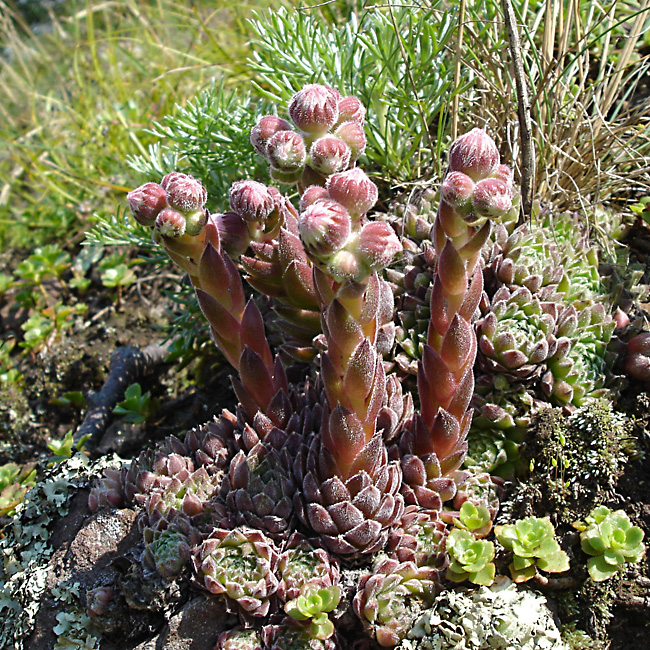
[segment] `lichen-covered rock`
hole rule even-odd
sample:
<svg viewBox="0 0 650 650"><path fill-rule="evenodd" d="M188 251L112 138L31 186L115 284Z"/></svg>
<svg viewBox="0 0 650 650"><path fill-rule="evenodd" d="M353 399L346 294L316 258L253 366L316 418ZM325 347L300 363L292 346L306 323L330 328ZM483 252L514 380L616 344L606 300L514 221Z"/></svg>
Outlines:
<svg viewBox="0 0 650 650"><path fill-rule="evenodd" d="M520 588L506 580L498 586L469 591L447 591L437 597L432 608L423 613L411 630L407 638L398 646L398 650L514 650L566 650L545 598L529 590Z"/></svg>

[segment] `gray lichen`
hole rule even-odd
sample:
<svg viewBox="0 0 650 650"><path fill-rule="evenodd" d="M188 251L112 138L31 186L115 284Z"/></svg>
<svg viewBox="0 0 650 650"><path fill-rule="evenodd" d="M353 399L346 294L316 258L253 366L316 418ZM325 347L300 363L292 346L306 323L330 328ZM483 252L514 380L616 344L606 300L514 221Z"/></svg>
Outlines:
<svg viewBox="0 0 650 650"><path fill-rule="evenodd" d="M397 650L511 650L515 648L523 650L567 650L544 597L504 579L499 585L490 588L482 587L476 590L446 591L437 597L432 608L426 611L416 623L409 634L409 638L401 643Z"/></svg>
<svg viewBox="0 0 650 650"><path fill-rule="evenodd" d="M48 562L54 552L50 543L51 525L67 514L70 500L79 488L86 487L92 478L116 462L106 457L92 464L82 453L46 469L41 480L26 494L22 503L17 506L15 515L4 528L0 540L0 553L3 561L0 567L0 620L4 621L0 629L0 648L22 650L24 641L33 630L40 605L47 589ZM65 638L67 630L76 629L80 626L70 620L86 615L79 609L73 586L60 585L58 591L51 596L68 603L68 614L58 621L55 631L61 638ZM85 647L65 644L57 647Z"/></svg>

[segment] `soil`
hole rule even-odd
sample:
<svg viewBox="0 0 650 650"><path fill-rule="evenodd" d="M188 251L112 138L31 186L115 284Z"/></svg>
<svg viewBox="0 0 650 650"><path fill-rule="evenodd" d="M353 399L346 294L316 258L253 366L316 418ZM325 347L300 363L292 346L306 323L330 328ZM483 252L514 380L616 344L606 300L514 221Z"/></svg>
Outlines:
<svg viewBox="0 0 650 650"><path fill-rule="evenodd" d="M165 330L180 306L168 297L177 286L175 276L141 280L124 291L118 303L114 290L104 288L96 277L86 294L80 298L89 307L83 318L31 357L26 355L20 367L25 379L21 385L4 387L0 393L0 462L35 462L43 466L52 455L46 444L80 427L85 409L59 405L56 399L73 390L86 394L100 390L110 368L110 355L118 346L143 346L165 339ZM139 380L143 392L150 391L157 410L144 424L134 425L115 415L96 446L89 451L95 455L114 451L126 459L134 457L142 450L171 434L178 435L212 418L225 407L233 407L235 400L228 380L229 368L207 339L202 324L197 322L198 353L185 369L166 362ZM579 575L567 590L560 582L540 587L555 605L562 622L585 632L598 641L586 640L583 647L578 633L573 647L608 648L622 650L644 647L650 634L650 571L648 559L612 580L596 585ZM650 540L650 385L632 382L623 392L616 407L632 418L633 432L624 466L615 487L600 500L613 508L624 508ZM0 338L20 338L27 315L9 292L0 306ZM632 258L648 267L650 230L640 222L629 236ZM530 480L527 507L545 505L547 487ZM580 553L576 530L564 527L562 546L574 554ZM61 286L53 282L44 287L54 302L61 294ZM575 502L576 513L593 503L593 495L584 494L584 503ZM633 315L647 314L648 305L635 305ZM18 251L9 266L15 265L22 257Z"/></svg>

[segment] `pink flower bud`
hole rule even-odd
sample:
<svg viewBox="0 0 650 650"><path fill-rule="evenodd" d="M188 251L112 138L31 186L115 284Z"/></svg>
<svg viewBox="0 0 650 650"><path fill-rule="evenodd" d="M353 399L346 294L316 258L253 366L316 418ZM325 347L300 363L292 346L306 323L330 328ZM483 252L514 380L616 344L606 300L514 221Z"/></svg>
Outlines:
<svg viewBox="0 0 650 650"><path fill-rule="evenodd" d="M324 187L317 185L308 186L300 198L299 209L300 212L304 212L308 206L309 206L319 199L328 199L329 197L328 191Z"/></svg>
<svg viewBox="0 0 650 650"><path fill-rule="evenodd" d="M344 141L350 149L351 153L351 160L355 161L364 153L366 146L366 139L364 130L362 125L354 121L343 122L335 131L334 135Z"/></svg>
<svg viewBox="0 0 650 650"><path fill-rule="evenodd" d="M350 234L351 226L351 219L344 207L336 202L328 199L321 199L309 206L299 217L299 229L301 238L306 250L317 258L324 258L341 249L345 244Z"/></svg>
<svg viewBox="0 0 650 650"><path fill-rule="evenodd" d="M318 172L327 175L343 171L348 167L351 157L351 150L345 142L337 137L331 135L327 135L316 140L312 145L310 149L310 166Z"/></svg>
<svg viewBox="0 0 650 650"><path fill-rule="evenodd" d="M307 153L303 138L295 131L286 130L277 132L268 140L267 147L267 157L272 166L280 170L291 172L298 170L302 171L305 163Z"/></svg>
<svg viewBox="0 0 650 650"><path fill-rule="evenodd" d="M449 155L449 166L452 171L459 171L466 174L476 181L487 177L493 174L500 162L499 152L493 139L482 129L474 128L468 133L460 137L451 145Z"/></svg>
<svg viewBox="0 0 650 650"><path fill-rule="evenodd" d="M631 377L638 380L650 382L650 332L643 332L633 337L628 343L627 354L624 363L624 371Z"/></svg>
<svg viewBox="0 0 650 650"><path fill-rule="evenodd" d="M378 197L378 188L370 179L364 171L356 167L346 171L331 175L328 179L326 185L330 198L344 206L353 217L358 217L366 213L376 204Z"/></svg>
<svg viewBox="0 0 650 650"><path fill-rule="evenodd" d="M159 212L167 206L167 194L161 186L153 182L149 182L135 189L127 194L127 200L131 211L136 221L142 225L147 226L152 226Z"/></svg>
<svg viewBox="0 0 650 650"><path fill-rule="evenodd" d="M512 171L509 166L503 164L499 164L493 174L493 178L497 178L505 182L508 186L512 187L513 183L513 175Z"/></svg>
<svg viewBox="0 0 650 650"><path fill-rule="evenodd" d="M468 214L472 209L472 198L474 190L474 183L471 178L462 172L456 171L452 171L445 176L441 186L441 198L460 214Z"/></svg>
<svg viewBox="0 0 650 650"><path fill-rule="evenodd" d="M185 217L180 212L168 207L161 211L157 216L154 223L154 227L162 236L170 238L177 238L185 235L186 225Z"/></svg>
<svg viewBox="0 0 650 650"><path fill-rule="evenodd" d="M233 183L229 191L230 208L246 221L263 221L269 216L275 207L275 201L273 195L268 187L261 183L250 180L246 180Z"/></svg>
<svg viewBox="0 0 650 650"><path fill-rule="evenodd" d="M487 178L477 182L474 188L473 201L474 214L490 218L497 218L502 216L512 208L512 189L503 181L496 178Z"/></svg>
<svg viewBox="0 0 650 650"><path fill-rule="evenodd" d="M318 84L311 84L304 87L291 98L289 105L289 115L296 126L304 132L313 134L324 133L330 130L338 120L338 102L340 98L340 94L328 87Z"/></svg>
<svg viewBox="0 0 650 650"><path fill-rule="evenodd" d="M216 215L215 220L219 235L219 239L223 248L231 258L237 258L247 250L250 242L250 233L246 222L236 213L231 210L225 213Z"/></svg>
<svg viewBox="0 0 650 650"><path fill-rule="evenodd" d="M359 99L355 96L348 96L341 99L338 104L338 108L339 114L338 123L350 121L356 122L362 125L364 123L366 112L365 108Z"/></svg>
<svg viewBox="0 0 650 650"><path fill-rule="evenodd" d="M359 256L361 260L365 265L374 270L386 267L392 262L393 258L398 252L402 251L402 246L397 236L391 227L385 222L372 221L364 225L359 236L358 246Z"/></svg>
<svg viewBox="0 0 650 650"><path fill-rule="evenodd" d="M274 134L280 131L291 130L292 126L288 121L273 115L267 115L260 119L251 131L250 141L258 154L265 158L267 154L266 149L268 141Z"/></svg>
<svg viewBox="0 0 650 650"><path fill-rule="evenodd" d="M167 199L170 206L184 213L192 212L200 209L204 207L207 200L207 191L201 182L191 176L178 172L172 172L164 177L161 182L161 186L167 193Z"/></svg>

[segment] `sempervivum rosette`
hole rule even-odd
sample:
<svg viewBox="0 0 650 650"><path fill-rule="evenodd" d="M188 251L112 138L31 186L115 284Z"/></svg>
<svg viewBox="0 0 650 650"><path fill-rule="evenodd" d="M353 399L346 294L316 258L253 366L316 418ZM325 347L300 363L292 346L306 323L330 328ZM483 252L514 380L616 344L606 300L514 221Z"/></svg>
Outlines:
<svg viewBox="0 0 650 650"><path fill-rule="evenodd" d="M205 588L212 594L225 596L238 606L243 616L263 617L269 613L271 598L278 588L278 580L275 574L278 558L277 551L273 542L260 531L244 527L240 527L232 530L215 529L196 551L193 559L196 572Z"/></svg>
<svg viewBox="0 0 650 650"><path fill-rule="evenodd" d="M134 504L142 505L150 492L168 485L175 476L184 481L195 469L187 446L174 436L169 436L154 449L146 449L130 465L119 470L107 470L105 476L91 490L89 497L89 506L92 512L103 506L118 507L128 507Z"/></svg>
<svg viewBox="0 0 650 650"><path fill-rule="evenodd" d="M447 534L446 524L440 519L438 510L428 510L411 504L405 510L400 521L396 526L389 537L387 549L389 556L394 558L401 562L414 562L418 567L427 566L441 570L445 568L448 560L445 551L445 541Z"/></svg>
<svg viewBox="0 0 650 650"><path fill-rule="evenodd" d="M295 599L299 596L302 588L307 584L313 584L320 588L326 588L339 584L339 568L337 560L315 542L311 542L299 533L294 533L287 542L278 562L278 573L280 580L277 593L279 598L285 602Z"/></svg>
<svg viewBox="0 0 650 650"><path fill-rule="evenodd" d="M259 630L238 628L221 633L217 640L217 644L214 650L263 650L263 643Z"/></svg>
<svg viewBox="0 0 650 650"><path fill-rule="evenodd" d="M187 517L176 513L168 517L162 517L152 524L145 527L143 533L145 548L143 559L146 565L153 569L162 577L166 579L173 579L179 575L192 556L192 549L200 543L201 539L200 533Z"/></svg>
<svg viewBox="0 0 650 650"><path fill-rule="evenodd" d="M379 551L384 545L391 527L400 517L404 507L400 493L401 473L398 463L388 460L388 454L380 431L373 433L368 439L359 418L339 405L332 413L324 416L322 428L322 439L314 437L304 461L296 465L297 477L303 488L293 501L302 521L320 536L326 547L333 553L347 557L355 557Z"/></svg>
<svg viewBox="0 0 650 650"><path fill-rule="evenodd" d="M262 634L265 650L342 650L335 637L324 639L314 638L308 627L294 620L289 617L285 617L279 624L269 625L263 627Z"/></svg>
<svg viewBox="0 0 650 650"><path fill-rule="evenodd" d="M488 313L476 324L479 349L479 361L484 371L505 374L518 379L527 379L540 374L544 369L544 363L557 352L556 322L562 308L560 304L552 302L541 302L533 296L528 288L523 287L513 291L503 287L494 295Z"/></svg>
<svg viewBox="0 0 650 650"><path fill-rule="evenodd" d="M389 647L397 644L405 637L416 619L436 595L436 587L437 569L430 567L417 567L414 562L402 562L389 558L376 560L372 572L361 578L353 603L354 611L368 630L377 640L380 645Z"/></svg>
<svg viewBox="0 0 650 650"><path fill-rule="evenodd" d="M542 388L551 399L561 405L580 406L591 397L598 397L607 393L607 384L612 378L612 368L616 356L607 349L615 328L615 322L601 303L589 304L582 307L577 303L578 309L572 306L566 310L560 318L558 332L566 334L570 341L570 345L558 350L548 363L548 370L542 378Z"/></svg>
<svg viewBox="0 0 650 650"><path fill-rule="evenodd" d="M287 449L277 449L270 443L259 442L247 453L240 451L231 461L228 472L221 486L221 493L237 524L244 524L263 530L271 536L281 536L290 529L293 521L293 506L292 502L295 486L291 469L291 462Z"/></svg>

